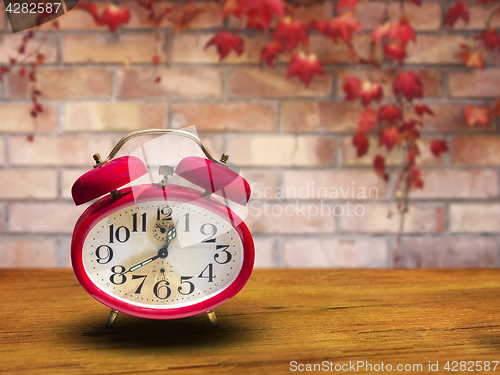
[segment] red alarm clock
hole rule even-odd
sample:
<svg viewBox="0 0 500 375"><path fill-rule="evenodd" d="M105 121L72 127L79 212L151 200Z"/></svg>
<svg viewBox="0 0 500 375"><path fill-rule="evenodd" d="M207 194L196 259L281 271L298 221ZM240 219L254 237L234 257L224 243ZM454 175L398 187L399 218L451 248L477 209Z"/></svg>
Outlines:
<svg viewBox="0 0 500 375"><path fill-rule="evenodd" d="M220 162L215 160L204 144L193 134L179 130L154 129L135 132L122 138L103 162L98 154L93 156L97 164L74 183L72 190L73 201L78 205L100 198L89 206L76 223L71 244L72 265L77 278L85 290L97 300L112 309L107 324L110 328L119 312L138 317L153 319L171 319L187 317L206 312L213 325L218 326L213 309L236 295L243 287L251 275L254 262L254 244L248 228L230 207L229 201L245 206L250 198L250 187L242 177L226 165L227 155L223 154ZM125 187L124 186L148 173L144 161L134 156L114 157L126 141L141 135L158 135L171 134L190 138L200 146L206 157L189 156L181 160L175 168L174 174L200 188L199 189L168 183L168 172L162 181ZM165 173L169 168L160 166L160 173Z"/></svg>

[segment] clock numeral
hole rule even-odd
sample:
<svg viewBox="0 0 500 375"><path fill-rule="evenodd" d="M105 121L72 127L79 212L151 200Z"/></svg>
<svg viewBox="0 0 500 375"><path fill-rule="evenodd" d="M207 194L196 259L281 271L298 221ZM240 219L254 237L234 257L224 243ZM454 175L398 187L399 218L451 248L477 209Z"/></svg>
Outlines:
<svg viewBox="0 0 500 375"><path fill-rule="evenodd" d="M138 279L143 278L143 279L138 288L136 289L135 294L140 294L144 283L147 277L147 275L132 275L132 279Z"/></svg>
<svg viewBox="0 0 500 375"><path fill-rule="evenodd" d="M121 285L125 283L127 279L127 278L124 274L125 270L126 271L125 267L121 266L122 265L119 265L112 267L111 270L113 273L110 277L111 284L112 283L116 285ZM121 271L117 270L121 268ZM120 280L115 280L118 278Z"/></svg>
<svg viewBox="0 0 500 375"><path fill-rule="evenodd" d="M216 242L216 238L212 238L216 235L217 231L217 227L213 224L209 223L206 223L201 226L200 230L203 235L209 236L209 237L201 242L206 243L214 243ZM207 233L207 227L211 228Z"/></svg>
<svg viewBox="0 0 500 375"><path fill-rule="evenodd" d="M194 292L195 286L192 282L188 281L186 281L194 277L192 276L181 276L181 284L188 284L189 286L189 291L185 293L182 292L183 287L182 285L178 287L179 294L188 295Z"/></svg>
<svg viewBox="0 0 500 375"><path fill-rule="evenodd" d="M189 213L187 213L183 216L185 216L185 228L184 232L190 232L189 225Z"/></svg>
<svg viewBox="0 0 500 375"><path fill-rule="evenodd" d="M161 280L154 285L153 291L156 297L160 299L167 299L171 294L171 289L167 286L169 285L168 281L164 280ZM165 291L162 291L163 288L166 289L166 295L160 295L160 293L165 293Z"/></svg>
<svg viewBox="0 0 500 375"><path fill-rule="evenodd" d="M222 252L226 254L225 260L222 262L218 260L221 254L217 253L214 255L214 259L217 263L221 264L225 264L229 262L232 258L231 252L227 251L229 245L216 245L216 251L221 250L222 250Z"/></svg>
<svg viewBox="0 0 500 375"><path fill-rule="evenodd" d="M213 278L217 277L214 275L213 274L213 264L211 263L209 263L203 270L198 277L199 278L208 278L208 282L213 282ZM208 272L208 276L204 276L205 271L207 271ZM208 271L207 270L208 268Z"/></svg>
<svg viewBox="0 0 500 375"><path fill-rule="evenodd" d="M110 246L105 245L101 245L96 249L95 254L97 258L97 262L100 264L106 264L110 262L112 260L113 256L113 251ZM104 257L101 248L106 248L106 254Z"/></svg>
<svg viewBox="0 0 500 375"><path fill-rule="evenodd" d="M138 213L134 213L132 216L133 220L133 227L132 232L137 232L138 217ZM142 220L141 222L142 226L142 232L146 232L146 213L143 213L141 216Z"/></svg>
<svg viewBox="0 0 500 375"><path fill-rule="evenodd" d="M118 242L123 243L127 241L130 237L130 231L127 227L123 226L118 227L115 232L114 230L114 226L113 224L109 226L110 232L110 239L109 243L114 243L114 241L115 237ZM124 238L122 238L122 233L124 233Z"/></svg>
<svg viewBox="0 0 500 375"><path fill-rule="evenodd" d="M157 210L157 220L166 220L171 218L172 213L172 209L168 206L163 206L165 207L158 207ZM164 216L166 217L161 217Z"/></svg>

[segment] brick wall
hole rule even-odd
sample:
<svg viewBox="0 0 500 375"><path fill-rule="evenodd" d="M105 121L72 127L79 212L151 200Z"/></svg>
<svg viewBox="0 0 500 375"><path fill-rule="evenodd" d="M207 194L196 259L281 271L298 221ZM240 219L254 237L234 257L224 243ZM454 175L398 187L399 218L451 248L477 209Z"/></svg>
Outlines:
<svg viewBox="0 0 500 375"><path fill-rule="evenodd" d="M426 189L413 193L400 251L395 246L399 218L392 201L394 186L384 184L370 168L377 144L373 143L369 156L357 159L350 143L359 111L358 105L342 102L341 79L347 75L387 78L384 74L348 64L345 47L334 45L318 34L311 37L311 49L325 62L326 73L307 88L296 79L286 81L283 62L274 70L258 68L259 53L267 37L248 33L245 53L239 57L232 55L221 64L214 49L202 50L208 40L223 24L217 3L203 2L206 11L187 30L173 37L169 23L163 24L159 40L145 21L146 13L131 3L132 22L114 35L95 24L87 13L75 9L60 19L60 32L40 31L36 39L48 36L41 52L47 57L37 76L45 111L35 120L29 116L30 105L27 81L14 72L1 82L0 121L0 267L68 267L72 226L81 212L71 201L70 190L73 181L91 166L93 152L106 153L123 134L140 128L197 126L201 136L219 154L226 151L254 186L256 198L248 222L257 243L257 266L272 267L496 267L499 263L500 202L499 193L500 139L496 122L485 128L468 128L461 115L466 104L481 102L480 95L492 99L500 94L500 69L491 64L483 73L463 68L457 56L458 44L483 25L487 15L479 6L471 3L471 20L467 27L460 21L452 33L443 28L445 5L438 1L425 1L420 9L408 4L409 19L419 32L417 45L410 44L408 63L419 74L425 86L425 100L437 115L427 121L421 142L425 150L433 138L446 138L451 151L439 160L424 150L421 160ZM22 34L12 35L3 17L0 21L0 63L7 63L19 44ZM361 2L356 13L366 28L374 28L383 11L385 2ZM324 188L345 192L349 188L375 189L371 200L361 196L334 198ZM332 13L332 3L324 3L300 12L304 20ZM161 61L157 71L149 64L159 42ZM353 43L362 51L368 37L359 35ZM389 5L391 17L398 17L398 3ZM400 160L397 152L387 160L392 166ZM160 84L153 83L157 74L162 77ZM307 218L316 209L323 213ZM36 132L33 143L26 136Z"/></svg>

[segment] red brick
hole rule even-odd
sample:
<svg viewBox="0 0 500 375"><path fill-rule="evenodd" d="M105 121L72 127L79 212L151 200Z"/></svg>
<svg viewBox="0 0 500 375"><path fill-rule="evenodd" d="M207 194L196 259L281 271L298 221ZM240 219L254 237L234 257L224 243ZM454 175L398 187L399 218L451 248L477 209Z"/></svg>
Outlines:
<svg viewBox="0 0 500 375"><path fill-rule="evenodd" d="M3 3L1 4L0 5L0 30L4 30L5 26L5 21L6 15L4 11L5 8Z"/></svg>
<svg viewBox="0 0 500 375"><path fill-rule="evenodd" d="M153 55L157 54L161 57L161 61L165 61L166 55L163 49L165 42L164 37L158 42L155 37L155 34L114 34L107 33L103 34L67 35L62 36L64 47L62 57L64 63L117 63L121 64L136 63L151 63ZM161 46L157 52L157 43Z"/></svg>
<svg viewBox="0 0 500 375"><path fill-rule="evenodd" d="M357 123L361 112L363 108L360 104L349 102L311 102L287 101L282 103L282 116L285 131L293 133L302 132L316 132L320 133L327 132L354 132L357 128Z"/></svg>
<svg viewBox="0 0 500 375"><path fill-rule="evenodd" d="M77 207L72 203L13 203L9 205L9 219L8 224L9 232L14 233L72 233L76 221L83 211L83 207Z"/></svg>
<svg viewBox="0 0 500 375"><path fill-rule="evenodd" d="M493 170L470 170L426 170L422 171L422 177L425 183L424 188L415 190L410 193L410 197L416 199L480 199L495 198L499 196L499 189L498 172Z"/></svg>
<svg viewBox="0 0 500 375"><path fill-rule="evenodd" d="M361 157L357 157L356 149L352 144L352 137L342 139L341 143L342 155L343 155L342 162L343 165L354 166L373 166L374 157L379 154L386 158L386 165L391 166L401 166L402 154L401 155L402 150L396 146L389 154L385 146L379 147L378 142L378 138L372 137L369 138L369 149L367 154ZM435 157L430 150L430 144L435 139L424 138L417 141L420 151L420 155L417 159L417 164L421 166L439 166L444 164L444 159Z"/></svg>
<svg viewBox="0 0 500 375"><path fill-rule="evenodd" d="M349 76L354 76L361 80L369 80L382 83L384 93L384 97L393 97L393 91L392 86L395 75L387 71L375 70L363 70L341 69L338 71L337 88L337 93L339 97L344 98L345 96L342 87L344 81L344 77ZM424 91L423 96L427 98L432 97L438 97L442 96L442 72L435 70L416 70L412 69L419 77L422 83Z"/></svg>
<svg viewBox="0 0 500 375"><path fill-rule="evenodd" d="M355 203L365 207L365 213L363 216L361 207L354 212L354 204L349 214L346 207L343 212L344 214L340 216L342 232L349 233L397 233L399 229L401 214L398 213L395 206L384 204L367 204ZM445 229L445 211L443 207L439 206L410 206L409 211L406 215L404 226L404 233L442 233ZM339 210L337 214L342 213Z"/></svg>
<svg viewBox="0 0 500 375"><path fill-rule="evenodd" d="M251 198L264 200L269 199L274 199L274 194L277 190L279 185L278 176L274 171L270 171L265 169L243 169L241 172L242 175L250 185L251 191Z"/></svg>
<svg viewBox="0 0 500 375"><path fill-rule="evenodd" d="M31 143L25 136L20 137L10 137L9 142L9 160L11 165L20 166L92 166L94 163L92 157L93 154L98 153L104 154L109 152L114 144L109 138L73 137L68 136L60 137L36 136Z"/></svg>
<svg viewBox="0 0 500 375"><path fill-rule="evenodd" d="M272 268L274 264L273 257L275 242L274 240L266 238L262 238L256 237L258 238L254 238L255 252L255 259L254 268Z"/></svg>
<svg viewBox="0 0 500 375"><path fill-rule="evenodd" d="M168 104L164 102L149 103L131 102L67 102L65 110L65 121L63 125L63 130L69 132L98 131L96 132L125 131L129 132L137 130L163 127L168 113Z"/></svg>
<svg viewBox="0 0 500 375"><path fill-rule="evenodd" d="M0 205L0 233L1 233L5 232L6 228L6 209L4 205Z"/></svg>
<svg viewBox="0 0 500 375"><path fill-rule="evenodd" d="M259 103L233 103L181 103L172 105L174 127L179 128L195 124L199 131L221 131L244 132L274 132L278 129L276 109L274 105Z"/></svg>
<svg viewBox="0 0 500 375"><path fill-rule="evenodd" d="M49 169L4 169L0 171L0 199L46 199L57 198L57 171Z"/></svg>
<svg viewBox="0 0 500 375"><path fill-rule="evenodd" d="M0 268L53 268L57 266L56 251L56 240L52 238L31 238L27 239L19 238L10 238L0 240Z"/></svg>
<svg viewBox="0 0 500 375"><path fill-rule="evenodd" d="M294 268L377 268L389 266L389 253L384 239L347 239L325 238L303 238L293 237L285 240L283 254L286 267Z"/></svg>
<svg viewBox="0 0 500 375"><path fill-rule="evenodd" d="M426 31L439 30L441 26L441 8L439 3L429 2L423 2L420 7L406 1L405 5L405 14L413 28L419 31ZM383 2L359 2L354 13L354 15L358 18L365 29L374 29L381 21L387 4ZM387 10L391 21L397 21L401 16L401 12L400 3L390 3Z"/></svg>
<svg viewBox="0 0 500 375"><path fill-rule="evenodd" d="M350 64L354 63L348 48L345 44L340 42L336 43L329 38L322 35L310 35L309 51L317 55L317 56L323 64L336 64L343 63ZM371 38L365 34L354 34L352 41L352 46L359 57L367 59L370 57L370 48ZM289 60L279 59L282 61L287 61Z"/></svg>
<svg viewBox="0 0 500 375"><path fill-rule="evenodd" d="M489 131L494 131L495 127L491 124L487 127L471 127L467 125L464 118L465 104L455 103L451 104L433 103L426 103L434 113L434 116L429 116L425 115L423 119L423 129L426 132L467 132L471 133ZM413 110L406 110L406 116L416 119L422 120L422 118L416 115Z"/></svg>
<svg viewBox="0 0 500 375"><path fill-rule="evenodd" d="M173 39L172 46L172 59L174 63L195 64L212 64L219 63L223 64L252 63L258 63L260 60L260 53L265 44L269 42L269 36L262 34L258 34L251 36L242 35L245 47L244 52L240 55L233 51L221 62L215 46L211 46L206 49L205 48L210 39L216 34L212 33L181 34L176 35Z"/></svg>
<svg viewBox="0 0 500 375"><path fill-rule="evenodd" d="M0 132L7 133L43 133L56 131L58 111L56 106L46 103L42 103L43 111L34 119L30 114L34 104L30 103L22 103L8 102L10 103L0 104Z"/></svg>
<svg viewBox="0 0 500 375"><path fill-rule="evenodd" d="M5 163L5 149L6 151L5 145L5 141L2 139L0 139L0 164L2 167Z"/></svg>
<svg viewBox="0 0 500 375"><path fill-rule="evenodd" d="M71 255L70 249L71 249L71 235L59 235L57 243L57 258L58 262L57 266L61 268L65 268L70 269L72 268Z"/></svg>
<svg viewBox="0 0 500 375"><path fill-rule="evenodd" d="M457 136L450 142L450 155L452 163L458 165L469 165L496 166L500 165L500 154L498 151L500 144L500 137L494 136L470 136L466 137L462 136Z"/></svg>
<svg viewBox="0 0 500 375"><path fill-rule="evenodd" d="M322 166L333 165L335 161L335 139L326 137L304 136L256 136L252 137L246 136L239 136L231 138L228 145L228 153L235 164L242 166Z"/></svg>
<svg viewBox="0 0 500 375"><path fill-rule="evenodd" d="M498 267L499 263L498 254L498 240L494 238L444 237L423 237L419 238L403 238L400 251L396 250L394 254L394 266L402 268L483 268Z"/></svg>
<svg viewBox="0 0 500 375"><path fill-rule="evenodd" d="M328 73L322 76L315 76L308 88L296 77L290 80L286 80L286 70L277 68L273 70L268 69L264 70L245 68L231 70L228 75L228 88L230 97L239 98L266 98L289 97L327 97L331 96L332 90L332 75Z"/></svg>
<svg viewBox="0 0 500 375"><path fill-rule="evenodd" d="M37 86L42 93L40 99L74 99L97 98L105 98L111 96L111 74L107 69L97 68L73 68L71 69L42 69L37 71ZM11 98L29 98L31 94L30 91L30 84L27 79L20 77L17 73L9 74L8 89L8 96Z"/></svg>
<svg viewBox="0 0 500 375"><path fill-rule="evenodd" d="M416 43L410 42L407 49L408 56L405 62L411 64L433 64L437 65L448 64L458 64L463 65L463 62L458 55L461 51L460 44L467 42L463 36L455 35L419 35L416 39Z"/></svg>
<svg viewBox="0 0 500 375"><path fill-rule="evenodd" d="M500 69L488 69L480 70L476 69L474 70L450 72L448 74L448 83L450 95L453 97L477 97L481 98L486 97L498 97L500 94Z"/></svg>
<svg viewBox="0 0 500 375"><path fill-rule="evenodd" d="M217 28L222 27L222 9L220 3L213 1L208 2L197 2L196 4L197 8L202 10L203 12L196 16L189 24L187 30L196 29ZM148 28L154 27L148 19L149 11L139 5L134 1L132 2L127 2L126 5L130 11L131 15L129 23L123 26L127 29ZM167 8L168 7L172 10L159 26L161 28L172 28L173 24L171 20L182 16L182 11L185 7L187 3L183 2L184 3L166 2L163 1L154 3L154 6L158 13Z"/></svg>
<svg viewBox="0 0 500 375"><path fill-rule="evenodd" d="M296 7L292 16L295 19L300 19L303 23L307 25L313 20L322 21L326 21L332 18L333 14L333 2L319 2L319 3L301 7Z"/></svg>
<svg viewBox="0 0 500 375"><path fill-rule="evenodd" d="M387 195L387 185L373 170L330 170L310 171L284 170L283 175L284 197L287 199L322 199L345 200L349 201L354 200L377 200L383 198Z"/></svg>
<svg viewBox="0 0 500 375"><path fill-rule="evenodd" d="M38 51L39 53L44 55L44 64L56 63L58 55L58 39L56 35L49 35L42 45L41 43L44 37L45 36L40 34L35 36L26 46L25 52L24 56L32 56L36 50L40 47ZM9 33L11 35L5 34L0 35L0 63L9 63L9 59L12 58L18 59L19 57L18 50L22 42L23 33L13 35Z"/></svg>
<svg viewBox="0 0 500 375"><path fill-rule="evenodd" d="M161 68L153 71L151 68L132 68L130 69L119 69L116 75L117 81L117 96L120 98L186 98L190 99L199 98L215 98L222 96L222 79L219 70L212 68L198 68L194 69L180 68L169 69ZM161 81L157 84L155 80L157 76L161 77Z"/></svg>
<svg viewBox="0 0 500 375"><path fill-rule="evenodd" d="M460 204L451 204L449 209L450 223L450 231L454 233L498 233L500 230L500 204L492 203L476 203Z"/></svg>
<svg viewBox="0 0 500 375"><path fill-rule="evenodd" d="M281 203L269 203L265 201L259 201L255 200L250 203L248 213L245 222L248 226L252 234L302 234L325 233L332 233L335 229L335 216L332 214L328 215L326 207L324 210L325 215L321 215L321 211L320 203L301 203L297 202Z"/></svg>

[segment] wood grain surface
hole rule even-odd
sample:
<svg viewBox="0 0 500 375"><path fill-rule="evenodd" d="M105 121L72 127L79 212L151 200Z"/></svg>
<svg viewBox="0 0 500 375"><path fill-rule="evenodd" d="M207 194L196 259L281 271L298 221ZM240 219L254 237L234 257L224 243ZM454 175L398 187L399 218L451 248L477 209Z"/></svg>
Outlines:
<svg viewBox="0 0 500 375"><path fill-rule="evenodd" d="M256 373L261 374L290 373L293 366L328 363L331 373L352 373L345 365L350 363L391 364L393 373L430 373L428 365L438 363L438 373L451 373L444 368L446 361L500 361L500 271L496 270L255 270L248 284L235 298L216 309L220 326L213 329L205 315L170 321L153 321L120 314L111 330L104 327L110 310L87 295L70 270L0 271L0 311L1 315L0 372L8 374L147 374ZM397 364L407 365L422 364L421 370L397 371ZM355 373L376 372L360 366Z"/></svg>

